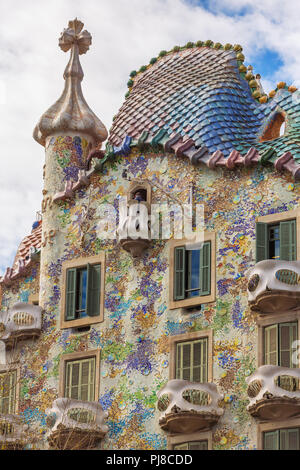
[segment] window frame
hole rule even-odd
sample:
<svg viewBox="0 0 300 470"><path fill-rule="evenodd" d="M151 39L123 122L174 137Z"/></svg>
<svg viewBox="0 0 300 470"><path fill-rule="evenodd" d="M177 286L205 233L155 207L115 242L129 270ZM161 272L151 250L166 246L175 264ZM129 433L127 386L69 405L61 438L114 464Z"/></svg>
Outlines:
<svg viewBox="0 0 300 470"><path fill-rule="evenodd" d="M17 414L19 410L20 392L20 365L9 364L7 365L1 365L0 368L0 374L8 373L12 372L16 372L16 376L15 395L15 408L13 413L10 414Z"/></svg>
<svg viewBox="0 0 300 470"><path fill-rule="evenodd" d="M169 380L176 379L176 358L177 344L180 343L187 342L196 341L200 339L207 338L207 383L213 382L213 330L203 330L171 336L169 337L170 357Z"/></svg>
<svg viewBox="0 0 300 470"><path fill-rule="evenodd" d="M275 226L281 222L289 221L294 219L296 223L296 261L300 259L300 209L293 209L295 210L286 211L278 213L270 214L264 216L260 216L256 218L256 223L264 223L270 225L274 224ZM255 245L254 249L255 263L256 261L256 238L255 240Z"/></svg>
<svg viewBox="0 0 300 470"><path fill-rule="evenodd" d="M300 428L300 418L290 418L288 419L283 421L271 422L272 423L266 422L262 422L258 424L257 442L257 446L258 450L264 450L264 433L269 432L275 431L283 429L287 429Z"/></svg>
<svg viewBox="0 0 300 470"><path fill-rule="evenodd" d="M63 354L60 358L59 369L59 388L58 392L60 397L65 397L66 375L66 362L85 360L91 358L95 358L95 400L93 401L98 401L99 396L100 384L100 349L96 349L94 350L90 350L71 353L67 354Z"/></svg>
<svg viewBox="0 0 300 470"><path fill-rule="evenodd" d="M207 441L208 445L208 449L206 450L212 450L212 431L200 432L202 431L198 432L197 432L189 434L174 434L168 435L167 440L167 446L168 450L175 450L174 447L175 445L182 444L188 442L203 441Z"/></svg>
<svg viewBox="0 0 300 470"><path fill-rule="evenodd" d="M298 342L300 339L300 311L289 311L278 314L274 314L266 316L262 315L258 315L256 321L258 328L258 352L257 359L258 367L265 365L264 358L265 350L264 339L265 327L271 326L276 324L297 322L297 326L298 326L297 330ZM299 359L299 363L298 367L300 367L300 356Z"/></svg>
<svg viewBox="0 0 300 470"><path fill-rule="evenodd" d="M216 291L216 249L215 232L204 232L204 242L210 242L210 294L207 295L191 297L180 300L174 300L174 284L175 278L174 274L175 262L175 248L188 244L192 244L194 240L182 239L174 239L169 242L169 309L183 308L188 307L198 306L202 304L210 303L215 301Z"/></svg>
<svg viewBox="0 0 300 470"><path fill-rule="evenodd" d="M60 314L60 329L87 326L93 324L99 323L104 321L104 305L105 291L104 293L105 285L105 252L102 252L97 255L89 257L82 257L66 261L62 263L61 293ZM66 314L66 292L67 270L73 268L85 268L88 264L93 265L100 265L100 273L101 277L100 284L100 308L99 315L95 316L87 316L71 320L66 320L65 316Z"/></svg>

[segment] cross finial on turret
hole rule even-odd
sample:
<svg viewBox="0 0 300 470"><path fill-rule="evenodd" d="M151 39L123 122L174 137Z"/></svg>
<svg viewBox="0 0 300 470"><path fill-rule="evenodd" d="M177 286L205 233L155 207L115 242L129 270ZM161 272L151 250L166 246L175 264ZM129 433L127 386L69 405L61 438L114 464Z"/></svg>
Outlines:
<svg viewBox="0 0 300 470"><path fill-rule="evenodd" d="M43 114L35 128L33 136L41 145L46 145L46 138L55 134L60 133L64 135L74 132L78 135L88 135L92 137L94 147L106 139L108 134L106 128L88 106L83 96L81 86L81 82L83 78L83 72L78 55L86 53L92 42L92 38L90 33L83 29L84 24L76 18L68 23L68 28L64 29L59 39L59 46L64 52L71 51L69 61L64 72L65 85L64 90L60 98Z"/></svg>
<svg viewBox="0 0 300 470"><path fill-rule="evenodd" d="M92 38L91 34L87 31L82 29L84 25L81 21L76 18L68 22L68 27L63 30L59 39L59 47L66 53L75 43L78 47L78 51L80 55L86 53L90 46L92 42Z"/></svg>

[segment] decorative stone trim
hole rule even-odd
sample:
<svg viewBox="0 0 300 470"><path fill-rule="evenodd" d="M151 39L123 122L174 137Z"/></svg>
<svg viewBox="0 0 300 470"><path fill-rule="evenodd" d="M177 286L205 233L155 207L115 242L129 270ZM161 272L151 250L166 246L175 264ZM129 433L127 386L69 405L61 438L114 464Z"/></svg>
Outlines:
<svg viewBox="0 0 300 470"><path fill-rule="evenodd" d="M41 332L42 308L38 306L27 303L20 302L13 305L13 307L3 314L1 325L0 340L5 342L6 346L10 349L16 341L21 340L38 337Z"/></svg>
<svg viewBox="0 0 300 470"><path fill-rule="evenodd" d="M51 428L48 434L48 440L50 447L62 450L90 449L95 447L108 431L108 426L104 424L104 420L108 417L108 413L103 411L101 405L97 402L88 402L67 398L58 398L53 403L52 408L46 410L47 420L47 425ZM76 413L78 417L76 420Z"/></svg>
<svg viewBox="0 0 300 470"><path fill-rule="evenodd" d="M286 377L290 377L300 380L300 369L296 368L291 368L269 365L263 365L256 370L251 376L246 378L248 385L248 394L250 402L247 409L252 416L265 420L278 420L290 418L300 414L300 390L290 391L276 384L276 379Z"/></svg>
<svg viewBox="0 0 300 470"><path fill-rule="evenodd" d="M165 410L162 411L159 421L161 428L166 431L178 433L192 433L197 431L210 429L213 425L217 423L220 417L224 414L224 409L219 407L218 402L223 399L223 395L218 393L216 385L212 383L205 383L191 382L184 380L175 379L169 381L157 394L159 401L164 395L168 397L168 403ZM191 403L183 398L183 392L191 390L198 391L208 396L206 404L199 405L195 403Z"/></svg>
<svg viewBox="0 0 300 470"><path fill-rule="evenodd" d="M264 260L257 263L254 267L249 269L246 274L248 281L248 299L251 310L261 313L270 313L290 310L300 307L300 261Z"/></svg>

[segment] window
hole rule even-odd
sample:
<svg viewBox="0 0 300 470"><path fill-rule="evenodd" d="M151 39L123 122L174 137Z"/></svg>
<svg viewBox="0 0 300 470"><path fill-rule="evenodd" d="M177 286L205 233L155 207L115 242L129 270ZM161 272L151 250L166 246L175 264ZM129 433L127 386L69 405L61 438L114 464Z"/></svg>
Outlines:
<svg viewBox="0 0 300 470"><path fill-rule="evenodd" d="M180 444L174 445L173 449L176 450L208 450L208 441L206 440L202 441L198 441L186 442Z"/></svg>
<svg viewBox="0 0 300 470"><path fill-rule="evenodd" d="M208 338L203 338L193 341L181 342L176 344L176 379L180 379L187 380L193 382L207 382L207 358Z"/></svg>
<svg viewBox="0 0 300 470"><path fill-rule="evenodd" d="M213 381L212 377L213 337L213 330L202 330L194 332L171 336L169 337L170 347L170 363L169 376L170 380L175 379L187 380L187 381L203 383Z"/></svg>
<svg viewBox="0 0 300 470"><path fill-rule="evenodd" d="M300 450L300 428L289 428L287 429L280 429L268 432L264 432L263 438L263 442L264 450Z"/></svg>
<svg viewBox="0 0 300 470"><path fill-rule="evenodd" d="M6 371L4 372L0 372L0 413L5 414L14 414L16 411L16 402L17 396L16 398L17 378L17 371Z"/></svg>
<svg viewBox="0 0 300 470"><path fill-rule="evenodd" d="M211 246L210 242L205 242L201 249L193 250L187 250L185 246L175 247L175 257L174 274L175 278L174 287L174 300L180 300L193 297L208 295L210 294L210 270L211 250Z"/></svg>
<svg viewBox="0 0 300 470"><path fill-rule="evenodd" d="M86 268L71 268L67 270L67 281L65 303L66 301L66 320L72 320L89 316L95 316L99 315L100 307L100 294L101 276L100 265L94 265L87 264Z"/></svg>
<svg viewBox="0 0 300 470"><path fill-rule="evenodd" d="M96 360L95 356L90 358L70 361L66 361L65 368L65 397L70 398L87 401L95 401L95 366Z"/></svg>
<svg viewBox="0 0 300 470"><path fill-rule="evenodd" d="M260 139L261 142L265 141L269 141L278 138L283 135L284 135L286 125L285 114L286 113L280 112L275 112L263 133L263 134Z"/></svg>
<svg viewBox="0 0 300 470"><path fill-rule="evenodd" d="M59 390L60 396L85 401L95 401L98 399L99 391L99 381L100 359L100 350L92 350L62 355L60 363L60 375Z"/></svg>
<svg viewBox="0 0 300 470"><path fill-rule="evenodd" d="M297 367L297 365L293 364L292 357L294 350L292 347L292 343L297 339L297 334L298 326L297 322L291 322L289 323L274 324L264 328L265 364L277 365L290 368Z"/></svg>
<svg viewBox="0 0 300 470"><path fill-rule="evenodd" d="M170 244L170 308L188 307L214 301L215 299L215 238L214 233L205 233L205 238L201 248L196 247L192 249L191 243L186 240L173 240Z"/></svg>
<svg viewBox="0 0 300 470"><path fill-rule="evenodd" d="M77 259L63 263L63 276L62 303L61 308L62 312L61 319L61 328L78 327L98 322L103 320L104 286L104 252L103 254L94 257Z"/></svg>
<svg viewBox="0 0 300 470"><path fill-rule="evenodd" d="M297 259L297 242L296 223L296 219L291 220L287 220L276 223L270 223L258 222L256 225L256 262L268 259L276 259L292 261Z"/></svg>
<svg viewBox="0 0 300 470"><path fill-rule="evenodd" d="M292 322L290 323L286 323L274 324L264 328L264 363L283 367L294 368L299 365L293 363L292 357L295 350L292 346L293 342L297 340L298 322ZM277 379L277 385L289 391L294 391L299 389L299 380L292 377L284 376Z"/></svg>
<svg viewBox="0 0 300 470"><path fill-rule="evenodd" d="M168 449L171 450L212 450L212 431L200 431L189 434L175 434L167 436L168 445Z"/></svg>

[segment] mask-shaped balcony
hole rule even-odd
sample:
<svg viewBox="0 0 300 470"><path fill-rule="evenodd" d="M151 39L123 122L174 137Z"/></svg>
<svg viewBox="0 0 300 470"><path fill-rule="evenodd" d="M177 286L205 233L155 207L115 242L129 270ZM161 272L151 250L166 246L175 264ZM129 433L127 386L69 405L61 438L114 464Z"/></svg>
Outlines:
<svg viewBox="0 0 300 470"><path fill-rule="evenodd" d="M158 393L158 408L161 413L159 424L163 430L173 433L192 433L209 429L217 423L224 410L218 406L218 402L224 398L218 393L216 385L212 383L205 383L191 382L184 380L175 379L169 381Z"/></svg>
<svg viewBox="0 0 300 470"><path fill-rule="evenodd" d="M0 414L0 449L11 450L22 450L26 443L26 435L25 433L28 428L28 426L23 423L20 417L13 415L8 415Z"/></svg>
<svg viewBox="0 0 300 470"><path fill-rule="evenodd" d="M151 238L150 225L150 207L147 201L129 200L126 206L120 209L120 220L117 232L118 240L124 250L128 251L134 257L140 257L145 250L149 247Z"/></svg>
<svg viewBox="0 0 300 470"><path fill-rule="evenodd" d="M35 305L20 302L15 304L14 306L5 313L0 315L0 340L4 342L8 348L12 347L16 341L37 337L40 335L41 329L42 308Z"/></svg>
<svg viewBox="0 0 300 470"><path fill-rule="evenodd" d="M299 308L300 304L300 262L294 261L270 260L259 261L253 268L248 270L246 274L248 279L248 299L251 310L264 314L290 310Z"/></svg>
<svg viewBox="0 0 300 470"><path fill-rule="evenodd" d="M247 378L248 387L247 391L250 402L247 409L251 415L262 420L279 420L291 418L300 414L300 391L299 387L300 369L296 368L291 368L269 365L260 366L251 376Z"/></svg>
<svg viewBox="0 0 300 470"><path fill-rule="evenodd" d="M89 402L67 398L58 398L53 403L52 409L46 409L47 419L47 425L51 428L48 434L48 440L50 447L61 450L66 450L89 449L95 448L100 441L104 437L108 430L108 426L104 424L104 419L108 417L108 413L103 411L101 405L97 402Z"/></svg>

